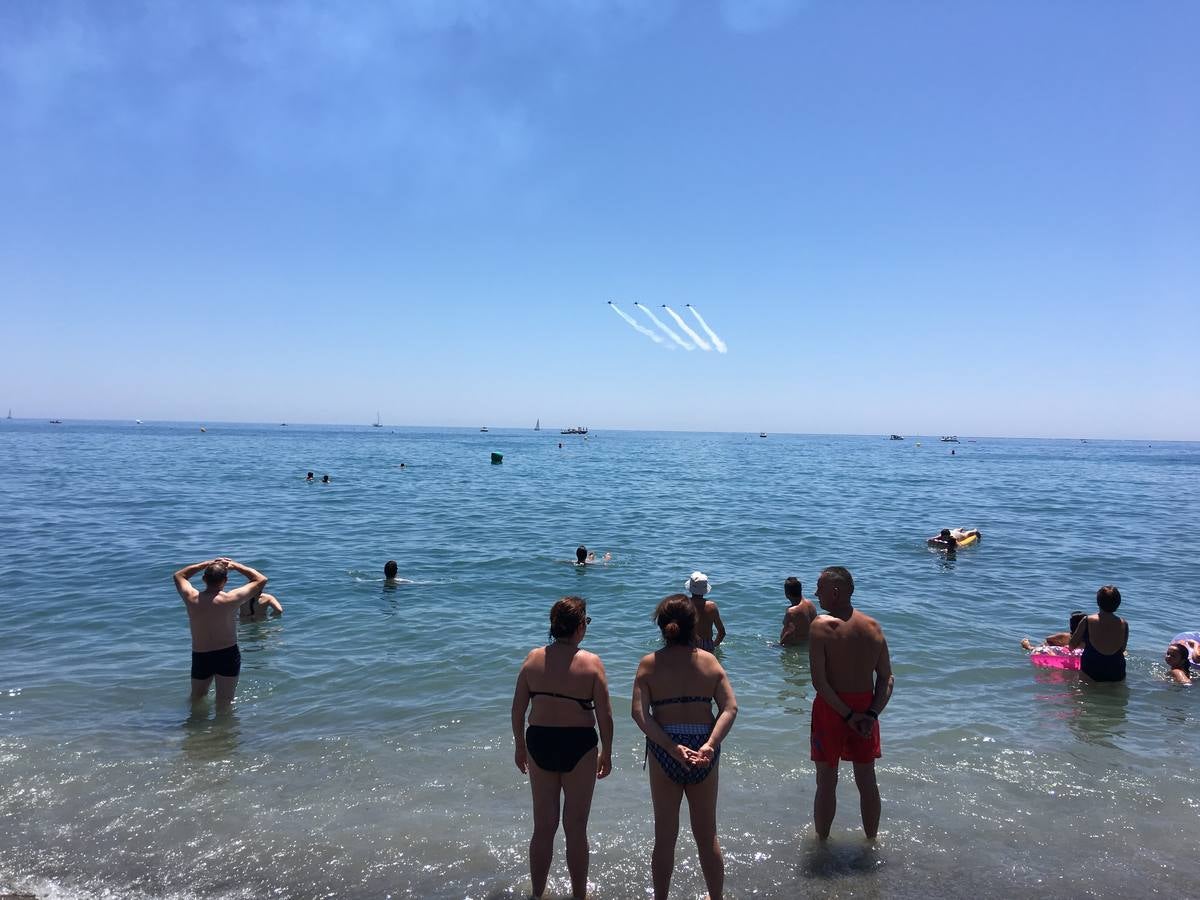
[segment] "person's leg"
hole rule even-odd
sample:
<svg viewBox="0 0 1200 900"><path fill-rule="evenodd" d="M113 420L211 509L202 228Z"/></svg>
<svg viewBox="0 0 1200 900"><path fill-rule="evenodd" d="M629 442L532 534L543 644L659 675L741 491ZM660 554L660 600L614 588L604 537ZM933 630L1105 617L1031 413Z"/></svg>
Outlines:
<svg viewBox="0 0 1200 900"><path fill-rule="evenodd" d="M194 703L204 700L207 696L213 677L209 676L208 678L201 679L191 678L190 700Z"/></svg>
<svg viewBox="0 0 1200 900"><path fill-rule="evenodd" d="M714 770L705 780L697 784L687 786L684 790L688 798L690 822L710 900L719 900L723 895L724 865L716 828L716 817L718 778L719 772Z"/></svg>
<svg viewBox="0 0 1200 900"><path fill-rule="evenodd" d="M683 795L683 787L670 779L652 755L649 765L649 776L653 807L655 835L651 863L655 900L664 900L668 895L673 870L674 854L678 831L679 808Z"/></svg>
<svg viewBox="0 0 1200 900"><path fill-rule="evenodd" d="M572 897L585 898L587 891L587 878L589 863L589 849L587 837L587 826L596 780L598 750L593 750L583 756L571 772L562 774L563 803L562 821L566 842L567 863L572 885Z"/></svg>
<svg viewBox="0 0 1200 900"><path fill-rule="evenodd" d="M220 675L216 675L216 704L218 708L224 707L228 707L232 704L234 697L238 680L237 676L232 677Z"/></svg>
<svg viewBox="0 0 1200 900"><path fill-rule="evenodd" d="M543 770L530 758L528 767L533 799L534 828L529 847L529 860L533 897L541 897L544 892L552 859L554 837L558 829L561 780L560 773Z"/></svg>
<svg viewBox="0 0 1200 900"><path fill-rule="evenodd" d="M838 778L838 766L815 760L816 776L816 790L814 798L814 826L819 838L827 839L836 813L836 790Z"/></svg>
<svg viewBox="0 0 1200 900"><path fill-rule="evenodd" d="M864 763L854 763L854 775L860 798L860 807L864 830L868 838L874 839L877 833L881 812L881 800L876 779L874 760Z"/></svg>

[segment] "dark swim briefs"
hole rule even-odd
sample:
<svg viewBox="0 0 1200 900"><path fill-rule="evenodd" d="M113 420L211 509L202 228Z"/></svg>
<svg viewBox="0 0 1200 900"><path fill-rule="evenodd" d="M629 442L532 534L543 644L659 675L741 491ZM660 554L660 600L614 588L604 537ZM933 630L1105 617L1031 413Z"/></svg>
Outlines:
<svg viewBox="0 0 1200 900"><path fill-rule="evenodd" d="M234 678L240 675L241 659L239 647L235 644L229 647L213 651L192 653L191 678L195 680L206 680L215 675Z"/></svg>
<svg viewBox="0 0 1200 900"><path fill-rule="evenodd" d="M529 725L526 731L526 745L529 755L537 766L544 770L563 773L572 771L584 756L598 745L597 731L591 727L558 727Z"/></svg>

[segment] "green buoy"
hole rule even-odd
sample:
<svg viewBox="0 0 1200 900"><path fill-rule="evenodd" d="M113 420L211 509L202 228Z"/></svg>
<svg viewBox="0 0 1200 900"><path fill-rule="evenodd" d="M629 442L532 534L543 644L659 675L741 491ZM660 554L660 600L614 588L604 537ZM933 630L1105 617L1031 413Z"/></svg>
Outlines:
<svg viewBox="0 0 1200 900"><path fill-rule="evenodd" d="M493 452L491 454L491 460L492 464L499 464L503 462L503 456L501 453Z"/></svg>

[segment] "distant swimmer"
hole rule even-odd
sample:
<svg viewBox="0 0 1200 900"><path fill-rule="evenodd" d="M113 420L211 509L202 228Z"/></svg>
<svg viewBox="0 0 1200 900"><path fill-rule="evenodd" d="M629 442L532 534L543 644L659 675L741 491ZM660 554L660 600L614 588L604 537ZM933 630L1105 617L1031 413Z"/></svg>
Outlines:
<svg viewBox="0 0 1200 900"><path fill-rule="evenodd" d="M389 560L384 565L385 586L392 586L404 584L412 584L410 580L398 576L398 566L396 560Z"/></svg>
<svg viewBox="0 0 1200 900"><path fill-rule="evenodd" d="M725 639L726 631L717 606L714 602L705 599L710 590L710 583L707 575L695 570L685 582L685 588L696 611L696 623L693 644L701 649L711 652ZM713 634L714 626L717 633L714 641Z"/></svg>
<svg viewBox="0 0 1200 900"><path fill-rule="evenodd" d="M327 484L331 483L331 480L329 474L324 474L321 481L323 484Z"/></svg>
<svg viewBox="0 0 1200 900"><path fill-rule="evenodd" d="M315 479L314 473L312 471L308 471L306 478L306 482L313 482Z"/></svg>
<svg viewBox="0 0 1200 900"><path fill-rule="evenodd" d="M186 566L174 574L175 586L187 609L192 640L191 697L194 702L205 698L215 676L217 705L227 707L232 703L240 673L241 657L237 642L237 620L239 609L249 598L260 596L267 583L268 577L249 567L223 557ZM228 592L224 591L230 568L248 579L247 584ZM205 586L203 591L196 591L189 579L202 572Z"/></svg>
<svg viewBox="0 0 1200 900"><path fill-rule="evenodd" d="M965 529L959 528L953 529L943 528L939 535L928 539L927 544L933 547L951 551L955 550L969 538L981 540L981 532L977 529Z"/></svg>
<svg viewBox="0 0 1200 900"><path fill-rule="evenodd" d="M789 601L789 606L785 614L779 640L781 645L792 646L804 643L808 637L811 623L817 614L816 608L812 601L803 597L801 581L794 577L788 577L784 583L785 598Z"/></svg>
<svg viewBox="0 0 1200 900"><path fill-rule="evenodd" d="M265 593L256 596L252 596L243 603L239 610L239 621L263 621L269 617L277 617L283 615L283 607L274 595Z"/></svg>
<svg viewBox="0 0 1200 900"><path fill-rule="evenodd" d="M817 696L813 702L811 726L811 758L816 764L816 794L814 800L814 823L818 838L827 840L836 811L836 794L839 760L851 760L860 797L860 811L865 834L870 839L876 838L882 805L875 774L875 760L882 755L878 718L891 698L894 682L887 643L879 623L852 606L853 578L848 570L836 565L822 570L815 590L823 613L813 621L810 636L810 669Z"/></svg>
<svg viewBox="0 0 1200 900"><path fill-rule="evenodd" d="M611 561L611 552L606 552L603 557L598 558L594 552L589 552L585 545L580 545L576 551L576 555L575 566L593 565L599 563L606 563Z"/></svg>
<svg viewBox="0 0 1200 900"><path fill-rule="evenodd" d="M1047 635L1043 642L1043 646L1056 647L1064 647L1068 646L1071 636L1081 620L1087 617L1085 612L1077 610L1070 614L1068 631ZM1021 642L1022 648L1028 651L1036 649L1032 641L1028 638L1024 638Z"/></svg>

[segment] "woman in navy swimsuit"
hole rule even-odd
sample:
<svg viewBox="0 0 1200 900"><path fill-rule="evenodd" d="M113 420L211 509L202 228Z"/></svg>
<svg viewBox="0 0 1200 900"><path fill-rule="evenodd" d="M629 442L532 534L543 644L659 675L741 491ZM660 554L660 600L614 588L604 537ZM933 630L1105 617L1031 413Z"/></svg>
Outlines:
<svg viewBox="0 0 1200 900"><path fill-rule="evenodd" d="M586 831L595 782L611 772L613 721L605 670L598 656L578 648L590 622L583 597L567 596L556 602L550 611L550 644L531 650L519 671L512 706L512 727L516 747L514 761L520 771L529 775L533 798L534 828L529 850L533 896L540 897L544 894L553 853L553 843L561 816L566 840L567 861L574 898L586 896L589 851ZM528 728L524 721L530 707Z"/></svg>
<svg viewBox="0 0 1200 900"><path fill-rule="evenodd" d="M1068 644L1071 649L1083 648L1080 668L1082 680L1096 682L1111 682L1124 681L1126 674L1125 651L1128 640L1128 623L1114 614L1121 603L1121 595L1116 586L1107 585L1097 590L1096 601L1100 611L1083 619L1076 628Z"/></svg>
<svg viewBox="0 0 1200 900"><path fill-rule="evenodd" d="M691 645L697 614L688 596L679 594L664 598L654 613L662 633L664 648L642 658L635 678L632 701L632 716L646 736L650 783L655 819L655 840L651 863L655 897L667 897L672 876L681 802L685 793L688 799L691 824L709 896L715 900L723 895L724 866L716 829L716 808L720 746L732 726L737 710L736 698L727 676L716 657ZM715 701L718 714L714 720L712 706Z"/></svg>

